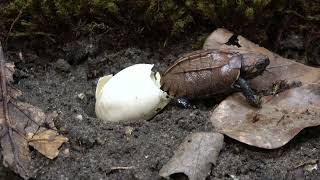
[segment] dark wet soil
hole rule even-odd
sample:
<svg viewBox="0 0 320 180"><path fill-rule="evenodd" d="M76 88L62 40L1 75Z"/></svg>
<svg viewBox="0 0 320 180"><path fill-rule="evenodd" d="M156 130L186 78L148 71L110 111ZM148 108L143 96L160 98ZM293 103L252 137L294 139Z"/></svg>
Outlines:
<svg viewBox="0 0 320 180"><path fill-rule="evenodd" d="M197 102L191 109L181 109L172 104L168 105L162 112L149 121L113 123L103 123L95 118L94 109L95 100L94 95L97 78L87 80L87 76L92 70L92 63L88 66L89 59L68 66L68 57L58 57L64 59L57 62L58 58L49 58L50 63L45 64L40 62L47 57L39 57L31 61L29 56L21 63L16 56L12 55L9 60L16 62L17 71L15 79L16 86L24 92L22 99L40 107L46 112L56 111L59 115L55 123L60 132L69 138L69 142L63 146L57 160L48 160L36 152L32 154L37 166L36 179L117 179L121 180L132 179L147 180L160 179L158 173L161 168L170 158L175 150L187 135L193 132L208 131L213 131L214 129L209 121L209 112L213 107L213 103L203 102ZM218 159L217 165L213 167L209 179L320 179L320 172L319 168L311 171L306 168L310 164L319 166L320 152L320 127L305 129L287 145L277 150L264 150L248 146L226 137L223 149ZM107 49L100 52L92 61L102 60L104 63L97 65L96 69L99 75L115 73L123 68L136 63L150 63L155 64L155 69L162 71L181 54L192 49L186 44L175 44L162 50L157 50L135 47L131 47L118 51ZM1 171L0 178L5 179L13 179L12 174L6 171Z"/></svg>

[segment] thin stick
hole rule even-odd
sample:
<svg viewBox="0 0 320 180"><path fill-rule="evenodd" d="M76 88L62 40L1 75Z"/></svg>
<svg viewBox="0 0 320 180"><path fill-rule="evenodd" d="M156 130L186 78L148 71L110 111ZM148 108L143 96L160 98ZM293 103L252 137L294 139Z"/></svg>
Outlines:
<svg viewBox="0 0 320 180"><path fill-rule="evenodd" d="M18 158L17 151L14 144L13 139L13 124L11 121L8 110L8 99L6 82L5 69L5 59L3 49L0 41L0 74L1 88L3 100L2 105L3 103L3 112L5 119L5 124L8 129L9 136L10 142L14 156L15 162L18 166L22 167L24 166L21 166Z"/></svg>
<svg viewBox="0 0 320 180"><path fill-rule="evenodd" d="M13 28L16 23L20 18L24 10L29 4L31 1L29 0L27 0L27 3L20 9L18 14L14 20L11 24L5 40L4 47L7 47L8 40L12 31Z"/></svg>
<svg viewBox="0 0 320 180"><path fill-rule="evenodd" d="M7 93L6 81L5 70L4 65L5 67L5 59L3 49L0 41L0 69L1 83L1 87L3 99L3 112L5 116L5 119L8 120L9 118L8 111L7 113L8 108L7 101L8 100Z"/></svg>
<svg viewBox="0 0 320 180"><path fill-rule="evenodd" d="M118 167L111 167L111 170L127 170L135 168L133 167L135 166L127 166L129 167L123 166L125 167L120 166Z"/></svg>

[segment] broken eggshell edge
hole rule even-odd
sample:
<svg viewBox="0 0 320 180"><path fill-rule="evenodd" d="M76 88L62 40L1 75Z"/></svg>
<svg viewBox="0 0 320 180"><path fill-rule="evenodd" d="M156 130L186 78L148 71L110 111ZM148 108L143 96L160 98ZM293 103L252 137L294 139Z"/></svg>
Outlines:
<svg viewBox="0 0 320 180"><path fill-rule="evenodd" d="M96 90L96 99L95 110L97 118L106 122L109 121L115 122L122 121L149 120L153 117L169 103L171 99L168 94L160 89L160 74L152 71L154 64L135 64L122 70L114 76L110 75L105 76L99 79Z"/></svg>

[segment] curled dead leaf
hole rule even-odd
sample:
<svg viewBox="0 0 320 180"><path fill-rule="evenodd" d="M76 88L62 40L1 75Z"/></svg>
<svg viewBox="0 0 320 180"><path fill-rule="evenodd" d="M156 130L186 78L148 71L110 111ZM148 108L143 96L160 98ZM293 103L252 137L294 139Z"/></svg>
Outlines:
<svg viewBox="0 0 320 180"><path fill-rule="evenodd" d="M225 29L218 29L210 35L204 45L204 49L226 49L230 51L245 52L252 51L260 53L268 56L270 60L270 64L264 74L252 80L250 85L257 91L269 90L278 81L285 81L289 83L299 81L302 85L298 87L293 87L273 96L268 96L262 97L262 108L258 109L248 106L245 102L244 98L241 93L236 93L230 96L222 102L211 113L211 121L216 129L220 132L228 136L247 144L263 148L271 149L280 147L284 145L303 129L307 127L320 125L320 69L304 65L282 57L268 50L253 43L241 36L237 36L237 42L241 47L225 44L233 34Z"/></svg>
<svg viewBox="0 0 320 180"><path fill-rule="evenodd" d="M163 166L159 173L163 177L167 179L178 179L176 177L186 177L190 180L196 180L205 179L210 173L211 165L216 163L218 156L223 145L223 135L219 133L208 133L203 132L192 134L185 138L184 142L180 145L175 154L166 165Z"/></svg>

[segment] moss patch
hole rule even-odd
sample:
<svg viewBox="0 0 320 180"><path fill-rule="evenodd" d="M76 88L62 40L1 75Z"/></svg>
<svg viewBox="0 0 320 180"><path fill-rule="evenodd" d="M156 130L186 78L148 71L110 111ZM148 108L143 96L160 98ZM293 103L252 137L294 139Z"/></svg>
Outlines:
<svg viewBox="0 0 320 180"><path fill-rule="evenodd" d="M0 13L1 21L4 26L0 34L2 40L5 35L4 31L8 32L13 21L17 20L10 34L11 37L32 36L42 36L57 39L60 35L69 34L71 38L83 33L96 33L105 32L116 28L125 26L135 33L148 32L162 33L166 38L173 37L178 37L189 31L199 31L199 28L209 29L211 30L215 27L226 27L236 31L242 31L247 26L253 28L264 25L277 15L284 15L289 10L301 13L302 16L313 18L315 14L319 13L319 3L300 0L296 0L288 2L285 0L255 0L251 1L241 0L187 0L183 1L175 0L142 0L136 1L114 0L14 0L0 3ZM18 13L21 12L21 16L17 19ZM260 34L261 37L265 36L265 32Z"/></svg>

